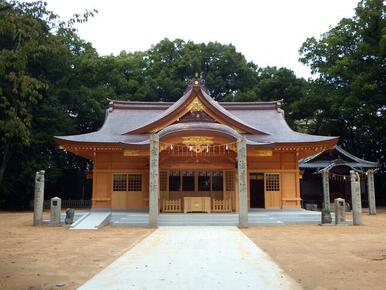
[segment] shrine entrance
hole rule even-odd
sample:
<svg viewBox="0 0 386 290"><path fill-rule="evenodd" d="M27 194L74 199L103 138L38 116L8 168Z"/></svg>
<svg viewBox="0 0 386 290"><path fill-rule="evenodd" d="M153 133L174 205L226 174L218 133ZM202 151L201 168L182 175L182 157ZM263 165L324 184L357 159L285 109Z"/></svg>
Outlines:
<svg viewBox="0 0 386 290"><path fill-rule="evenodd" d="M182 212L186 213L191 212L203 212L207 213L218 212L229 212L236 211L235 170L218 170L214 169L206 170L188 170L160 170L160 208L161 212L165 213Z"/></svg>
<svg viewBox="0 0 386 290"><path fill-rule="evenodd" d="M159 210L163 213L197 213L234 212L238 211L238 200L236 188L237 158L237 141L240 136L235 130L222 124L201 122L189 122L182 117L179 123L171 125L162 130L158 133L160 137L159 148ZM198 113L193 116L200 118L204 115Z"/></svg>

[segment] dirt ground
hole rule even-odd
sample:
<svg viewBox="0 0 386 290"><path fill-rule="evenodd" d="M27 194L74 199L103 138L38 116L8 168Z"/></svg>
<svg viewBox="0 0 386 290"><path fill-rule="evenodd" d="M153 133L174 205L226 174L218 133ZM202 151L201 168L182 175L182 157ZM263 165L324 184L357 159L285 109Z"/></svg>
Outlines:
<svg viewBox="0 0 386 290"><path fill-rule="evenodd" d="M75 289L112 262L119 256L153 231L151 229L143 228L113 228L108 226L96 231L71 231L64 227L32 227L32 213L2 213L0 215L0 289ZM55 285L64 283L65 287L59 287Z"/></svg>
<svg viewBox="0 0 386 290"><path fill-rule="evenodd" d="M280 265L283 269L306 289L315 289L319 290L326 289L373 289L386 289L386 209L378 209L377 216L370 216L363 214L363 226L324 227L316 225L296 225L273 227L253 227L243 230L246 235L271 256L276 263ZM346 217L351 219L351 213L347 213Z"/></svg>
<svg viewBox="0 0 386 290"><path fill-rule="evenodd" d="M113 228L108 226L96 231L70 231L63 227L31 227L32 213L0 213L0 289L74 289L89 279L142 239L152 232L150 228ZM374 216L363 215L364 226L330 227L323 227L316 225L298 225L271 227L252 227L242 231L272 257L283 269L306 289L386 289L386 209L378 210L378 214ZM63 288L55 285L65 283Z"/></svg>

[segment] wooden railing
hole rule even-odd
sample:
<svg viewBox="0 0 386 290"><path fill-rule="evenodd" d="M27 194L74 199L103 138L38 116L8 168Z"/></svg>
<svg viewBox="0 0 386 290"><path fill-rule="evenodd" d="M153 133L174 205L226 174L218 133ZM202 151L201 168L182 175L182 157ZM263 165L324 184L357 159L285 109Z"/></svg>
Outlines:
<svg viewBox="0 0 386 290"><path fill-rule="evenodd" d="M230 212L232 211L231 204L231 200L229 199L225 200L220 200L212 199L212 212Z"/></svg>
<svg viewBox="0 0 386 290"><path fill-rule="evenodd" d="M173 200L168 200L164 199L163 201L162 208L162 212L182 212L182 210L181 199Z"/></svg>

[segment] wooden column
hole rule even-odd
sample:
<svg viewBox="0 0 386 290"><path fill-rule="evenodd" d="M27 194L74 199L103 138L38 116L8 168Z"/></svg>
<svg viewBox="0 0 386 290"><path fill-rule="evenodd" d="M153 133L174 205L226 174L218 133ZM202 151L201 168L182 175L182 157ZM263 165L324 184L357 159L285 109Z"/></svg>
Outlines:
<svg viewBox="0 0 386 290"><path fill-rule="evenodd" d="M376 215L376 205L375 196L374 177L374 171L373 169L369 169L367 172L367 178L368 196L368 211L369 215Z"/></svg>
<svg viewBox="0 0 386 290"><path fill-rule="evenodd" d="M238 181L239 203L239 227L243 228L248 227L248 217L247 194L247 158L246 141L244 136L243 138L238 140L237 145L237 149L238 171Z"/></svg>
<svg viewBox="0 0 386 290"><path fill-rule="evenodd" d="M159 203L159 145L159 138L157 134L152 134L150 140L150 160L149 167L150 165L149 174L149 227L158 227Z"/></svg>
<svg viewBox="0 0 386 290"><path fill-rule="evenodd" d="M325 169L323 171L322 169L322 174L323 194L323 201L322 216L321 220L322 224L331 223L332 219L330 209L330 201L329 182L329 171Z"/></svg>

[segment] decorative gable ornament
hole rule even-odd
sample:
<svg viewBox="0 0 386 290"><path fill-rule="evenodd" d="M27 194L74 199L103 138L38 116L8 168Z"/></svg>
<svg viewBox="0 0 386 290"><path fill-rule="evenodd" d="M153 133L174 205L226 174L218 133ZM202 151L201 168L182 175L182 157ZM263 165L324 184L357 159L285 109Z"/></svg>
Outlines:
<svg viewBox="0 0 386 290"><path fill-rule="evenodd" d="M205 107L202 103L197 96L193 99L193 101L189 104L188 108L190 112L205 111L206 111Z"/></svg>

